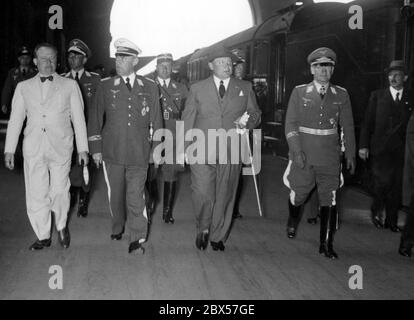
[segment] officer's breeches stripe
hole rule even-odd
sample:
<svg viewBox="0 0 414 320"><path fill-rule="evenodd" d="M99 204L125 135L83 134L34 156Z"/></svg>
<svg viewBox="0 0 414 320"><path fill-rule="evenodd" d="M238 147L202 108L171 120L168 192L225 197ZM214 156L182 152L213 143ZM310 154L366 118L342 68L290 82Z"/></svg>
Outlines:
<svg viewBox="0 0 414 320"><path fill-rule="evenodd" d="M113 215L111 205L111 189L107 172L105 162L103 162L103 166L104 176L107 187L108 196L109 206L110 213L113 218Z"/></svg>
<svg viewBox="0 0 414 320"><path fill-rule="evenodd" d="M283 176L283 181L285 185L289 188L291 192L290 193L290 200L293 205L295 204L294 202L295 198L295 194L294 190L291 189L290 183L287 178L291 170L292 160L289 160L288 165Z"/></svg>
<svg viewBox="0 0 414 320"><path fill-rule="evenodd" d="M338 133L337 129L317 129L305 127L300 126L299 128L299 132L305 133L307 134L318 135L322 136L329 135L337 134Z"/></svg>

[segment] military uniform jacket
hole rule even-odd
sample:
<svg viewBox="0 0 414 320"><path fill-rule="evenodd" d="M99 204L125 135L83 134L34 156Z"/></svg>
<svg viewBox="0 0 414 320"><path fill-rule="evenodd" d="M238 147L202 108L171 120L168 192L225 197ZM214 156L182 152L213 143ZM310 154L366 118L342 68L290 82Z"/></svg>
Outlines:
<svg viewBox="0 0 414 320"><path fill-rule="evenodd" d="M292 153L302 151L305 153L307 163L311 165L325 166L326 165L336 165L340 163L341 147L341 140L340 136L342 132L346 158L351 158L355 157L355 141L353 117L351 105L348 93L345 88L330 84L323 100L317 91L316 87L312 81L311 83L298 86L293 89L289 102L286 116L285 127L285 132L290 151L290 157L292 157Z"/></svg>
<svg viewBox="0 0 414 320"><path fill-rule="evenodd" d="M186 86L171 79L167 88L162 87L162 84L155 80L159 88L161 109L163 117L164 123L164 127L172 132L175 137L176 121L181 119L181 116L184 109L186 100L188 95L188 91Z"/></svg>
<svg viewBox="0 0 414 320"><path fill-rule="evenodd" d="M365 117L361 127L360 138L360 148L368 148L371 155L380 155L381 153L388 152L395 150L401 150L403 155L405 144L405 139L407 124L414 107L414 94L405 88L399 103L394 102L389 88L374 91L371 95Z"/></svg>
<svg viewBox="0 0 414 320"><path fill-rule="evenodd" d="M29 79L35 76L37 72L34 68L30 67L29 67L27 72L24 76L19 66L15 68L13 68L9 71L2 90L1 103L2 106L5 105L8 107L10 107L11 100L16 87L19 82Z"/></svg>
<svg viewBox="0 0 414 320"><path fill-rule="evenodd" d="M120 76L104 79L98 87L96 95L89 113L88 130L90 150L91 154L102 153L104 161L119 165L147 167L149 162L149 157L151 149L150 125L151 123L154 132L162 127L162 120L159 103L158 89L155 84L144 78L137 75L131 93Z"/></svg>
<svg viewBox="0 0 414 320"><path fill-rule="evenodd" d="M78 84L81 90L84 103L84 110L86 122L88 119L88 110L91 108L93 100L96 94L97 88L100 84L101 77L97 73L89 72L85 70L79 80ZM72 72L69 72L64 75L66 78L75 79L72 75Z"/></svg>
<svg viewBox="0 0 414 320"><path fill-rule="evenodd" d="M189 129L196 128L201 130L206 138L206 145L208 145L208 129L223 129L228 130L236 128L235 121L239 118L246 112L250 115L247 125L247 129L253 129L260 124L261 118L261 112L257 104L255 95L250 82L237 79L231 78L224 97L221 100L212 75L208 78L196 83L191 86L190 91L182 117L186 133ZM207 156L206 160L216 157L218 153L216 155L209 153L212 150L207 150L206 154ZM229 143L228 146L228 161L229 159ZM187 142L187 146L192 142ZM215 148L218 152L218 147Z"/></svg>

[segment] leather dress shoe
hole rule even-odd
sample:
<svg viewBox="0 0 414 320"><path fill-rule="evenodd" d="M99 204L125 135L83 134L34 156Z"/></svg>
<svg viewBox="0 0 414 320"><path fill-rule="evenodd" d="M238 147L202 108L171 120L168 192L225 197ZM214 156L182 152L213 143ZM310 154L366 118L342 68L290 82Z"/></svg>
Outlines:
<svg viewBox="0 0 414 320"><path fill-rule="evenodd" d="M38 250L40 250L44 248L45 247L50 247L51 243L51 238L47 239L41 240L36 240L29 248L29 250L33 251Z"/></svg>
<svg viewBox="0 0 414 320"><path fill-rule="evenodd" d="M219 251L224 251L225 247L222 241L216 242L211 241L210 243L213 250L216 251L221 250Z"/></svg>
<svg viewBox="0 0 414 320"><path fill-rule="evenodd" d="M236 209L233 213L232 218L235 219L241 219L243 217L239 211L237 210Z"/></svg>
<svg viewBox="0 0 414 320"><path fill-rule="evenodd" d="M58 230L58 235L59 241L63 248L68 249L70 245L70 236L69 229L66 227L59 231Z"/></svg>
<svg viewBox="0 0 414 320"><path fill-rule="evenodd" d="M78 217L82 217L86 218L88 214L88 207L86 203L82 203L81 205L80 203L77 214Z"/></svg>
<svg viewBox="0 0 414 320"><path fill-rule="evenodd" d="M207 248L208 242L208 236L209 236L208 232L199 232L196 239L196 247L200 250L204 250Z"/></svg>
<svg viewBox="0 0 414 320"><path fill-rule="evenodd" d="M385 227L384 223L382 222L378 216L374 215L372 218L372 221L375 227L379 229L384 229Z"/></svg>
<svg viewBox="0 0 414 320"><path fill-rule="evenodd" d="M143 254L145 253L145 249L139 241L139 240L132 242L129 244L128 253L131 254Z"/></svg>
<svg viewBox="0 0 414 320"><path fill-rule="evenodd" d="M165 213L164 212L163 217L164 222L168 224L169 223L174 224L175 220L171 215L170 213Z"/></svg>
<svg viewBox="0 0 414 320"><path fill-rule="evenodd" d="M292 227L288 227L287 230L287 234L288 238L292 239L296 237L296 228Z"/></svg>
<svg viewBox="0 0 414 320"><path fill-rule="evenodd" d="M399 251L398 251L400 255L404 256L405 257L411 257L412 255L411 248L403 247L400 246Z"/></svg>
<svg viewBox="0 0 414 320"><path fill-rule="evenodd" d="M113 240L118 241L122 239L122 236L124 232L124 227L121 232L117 234L111 234L111 240Z"/></svg>
<svg viewBox="0 0 414 320"><path fill-rule="evenodd" d="M396 225L393 225L389 227L391 228L389 229L393 232L397 232L395 233L400 232L402 231L401 228L400 228Z"/></svg>
<svg viewBox="0 0 414 320"><path fill-rule="evenodd" d="M309 218L308 217L307 222L312 225L316 225L318 220L318 217L313 217L315 218Z"/></svg>

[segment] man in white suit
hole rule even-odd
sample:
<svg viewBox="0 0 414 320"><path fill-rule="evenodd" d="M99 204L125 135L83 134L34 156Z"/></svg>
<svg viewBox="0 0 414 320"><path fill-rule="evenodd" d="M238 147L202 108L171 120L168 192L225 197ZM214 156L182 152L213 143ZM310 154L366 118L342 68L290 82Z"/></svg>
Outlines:
<svg viewBox="0 0 414 320"><path fill-rule="evenodd" d="M17 85L12 102L12 109L7 131L5 149L5 166L12 171L14 167L14 155L20 132L24 121L27 116L27 124L24 132L23 149L26 196L26 203L29 219L38 239L30 246L30 250L39 250L51 245L51 211L55 213L55 221L60 243L64 248L68 248L70 243L69 231L66 225L70 201L69 190L70 186L69 175L73 145L73 137L75 133L77 148L79 155L78 161L88 164L88 144L81 92L76 81L59 76L56 72L57 58L57 51L55 47L45 42L36 46L34 62L40 72L36 76Z"/></svg>

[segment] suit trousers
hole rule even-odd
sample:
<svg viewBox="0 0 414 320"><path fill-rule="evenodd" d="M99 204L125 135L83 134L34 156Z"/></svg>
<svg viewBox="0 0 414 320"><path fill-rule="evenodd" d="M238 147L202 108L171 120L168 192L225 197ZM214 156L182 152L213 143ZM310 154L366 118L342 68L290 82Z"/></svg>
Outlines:
<svg viewBox="0 0 414 320"><path fill-rule="evenodd" d="M38 152L34 155L28 156L24 154L24 171L26 195L26 203L28 216L31 224L39 240L50 239L51 223L51 211L53 211L55 216L55 224L58 231L62 230L66 225L70 202L69 187L70 189L69 173L71 165L71 158L63 159L57 155L45 136L40 142L40 146Z"/></svg>
<svg viewBox="0 0 414 320"><path fill-rule="evenodd" d="M197 233L208 229L210 233L210 240L216 242L227 240L229 228L231 224L233 211L236 195L241 169L241 164L219 164L213 165L195 164L190 166L191 170L191 182L193 206L196 217L196 221Z"/></svg>
<svg viewBox="0 0 414 320"><path fill-rule="evenodd" d="M414 196L412 196L411 199L409 208L409 212L407 213L407 217L405 225L401 236L401 240L402 244L408 247L410 246L413 247L414 245Z"/></svg>
<svg viewBox="0 0 414 320"><path fill-rule="evenodd" d="M385 208L386 212L386 221L391 225L397 225L398 219L398 211L401 205L402 197L402 184L404 161L404 150L397 150L393 152L384 153L380 155L371 157L371 168L373 188L372 189L374 200L372 210L377 214Z"/></svg>
<svg viewBox="0 0 414 320"><path fill-rule="evenodd" d="M117 234L121 233L126 223L130 236L130 242L136 241L145 242L147 237L148 225L148 219L145 202L144 190L148 167L128 166L104 162L103 166L105 179L107 186L110 214L112 218L112 233Z"/></svg>
<svg viewBox="0 0 414 320"><path fill-rule="evenodd" d="M341 168L340 163L328 166L317 166L306 164L303 169L299 168L295 163L290 160L283 177L284 183L291 191L290 194L290 200L293 205L302 205L307 199L316 184L320 206L331 206L336 205L336 191L341 187Z"/></svg>

